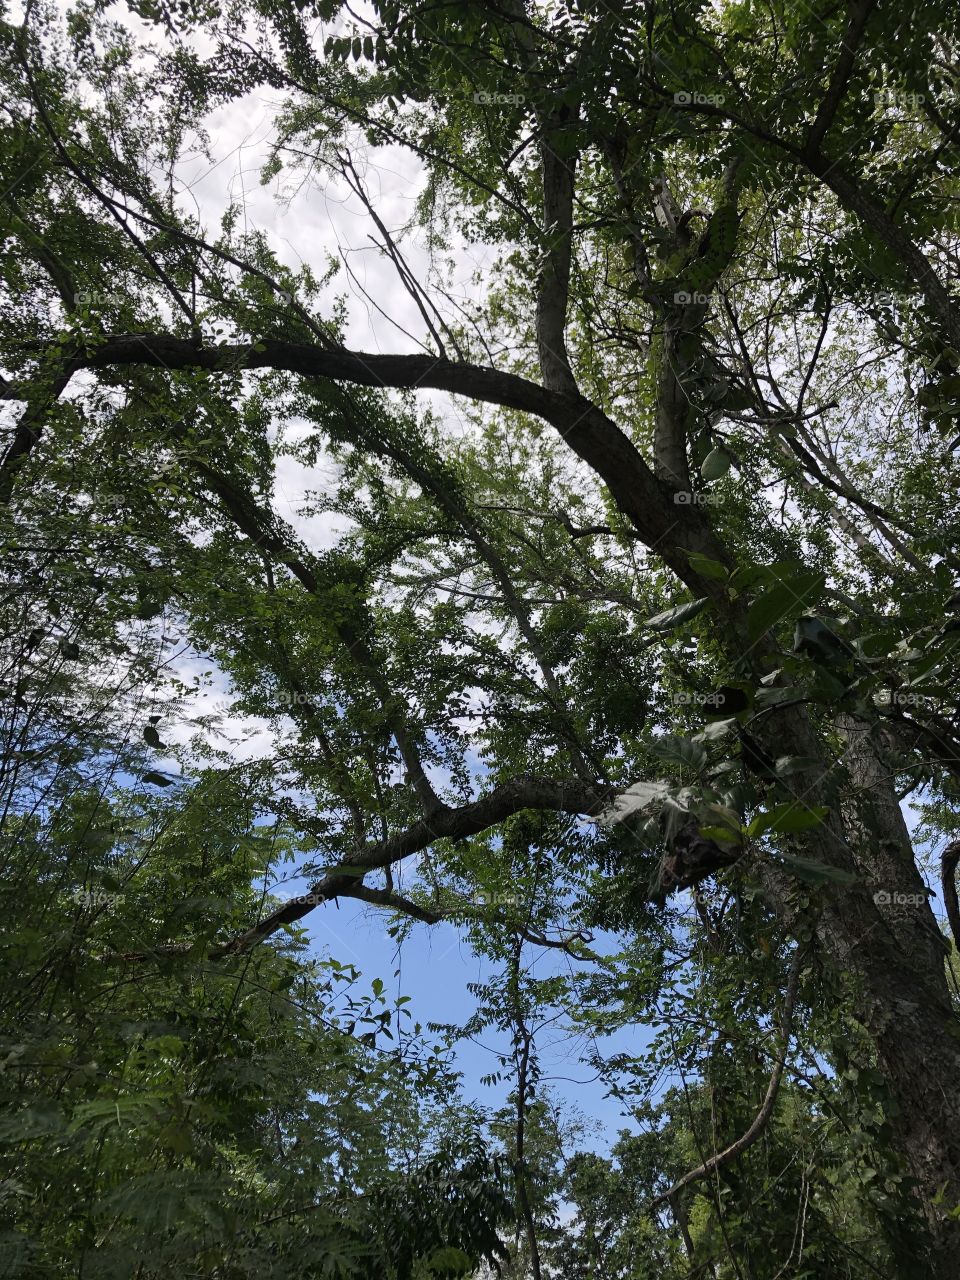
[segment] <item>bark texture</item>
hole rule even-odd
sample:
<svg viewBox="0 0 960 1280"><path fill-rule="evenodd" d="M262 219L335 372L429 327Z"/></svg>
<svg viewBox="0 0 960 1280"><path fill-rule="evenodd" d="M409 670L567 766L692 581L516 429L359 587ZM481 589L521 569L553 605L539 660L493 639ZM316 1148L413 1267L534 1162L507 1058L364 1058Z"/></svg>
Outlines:
<svg viewBox="0 0 960 1280"><path fill-rule="evenodd" d="M944 964L947 944L937 924L916 861L891 774L883 728L845 716L837 722L845 753L834 769L812 769L792 780L799 804L835 806L821 827L798 843L803 855L858 877L851 886L828 886L816 926L821 955L849 990L853 1012L872 1039L892 1102L889 1120L916 1184L931 1242L930 1256L917 1263L938 1280L955 1280L960 1266L960 1222L950 1214L960 1203L960 1021L950 999ZM803 709L790 708L766 731L782 750L823 757ZM769 899L788 927L797 925L795 900L788 878L768 867L762 876ZM843 798L837 808L838 784Z"/></svg>

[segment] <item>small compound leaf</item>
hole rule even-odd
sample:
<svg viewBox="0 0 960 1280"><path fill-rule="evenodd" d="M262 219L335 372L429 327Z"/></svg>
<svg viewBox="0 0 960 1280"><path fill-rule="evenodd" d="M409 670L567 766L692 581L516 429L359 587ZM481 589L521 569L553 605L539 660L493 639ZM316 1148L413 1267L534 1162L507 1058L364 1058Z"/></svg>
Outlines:
<svg viewBox="0 0 960 1280"><path fill-rule="evenodd" d="M698 772L704 768L708 762L708 756L704 746L693 738L682 737L678 735L663 735L651 744L651 751L660 758L691 767Z"/></svg>

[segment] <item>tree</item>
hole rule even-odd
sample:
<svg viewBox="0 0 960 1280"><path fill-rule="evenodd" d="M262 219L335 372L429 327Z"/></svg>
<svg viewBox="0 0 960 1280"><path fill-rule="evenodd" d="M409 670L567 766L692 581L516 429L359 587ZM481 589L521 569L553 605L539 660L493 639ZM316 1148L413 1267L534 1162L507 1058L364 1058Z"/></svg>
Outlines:
<svg viewBox="0 0 960 1280"><path fill-rule="evenodd" d="M210 954L241 953L336 897L355 897L427 924L455 913L575 953L597 923L652 937L674 893L709 882L758 913L781 1008L832 1002L824 1049L839 1064L850 1018L883 1080L893 1141L925 1225L921 1273L947 1277L960 1250L960 1039L944 961L953 947L936 920L900 800L922 790L941 832L954 831L960 750L956 727L958 322L955 159L957 52L941 7L853 3L821 13L789 5L374 6L368 21L334 5L139 6L157 47L81 5L60 19L38 4L4 38L5 397L20 406L0 472L12 543L57 518L112 530L126 577L112 598L177 613L192 639L228 670L248 709L274 720L283 748L269 781L271 802L322 855L303 860L314 889L242 928L225 918ZM269 175L343 184L368 211L379 245L423 319L418 353L353 352L315 274L283 268L265 236L229 209L215 234L183 210L176 164L207 111L261 85L284 94ZM482 305L460 308L438 280L418 281L369 190L358 148L390 145L423 166L417 222L438 259L454 234L497 255ZM331 551L307 548L271 507L272 472L283 453L335 463L337 477L316 507L350 521ZM519 877L528 907L476 905L475 892L510 872L498 833L518 814L543 814L544 834ZM459 436L415 400L426 389L456 395L469 420ZM944 902L955 905L954 859L945 859ZM769 1077L773 1112L786 1057Z"/></svg>
<svg viewBox="0 0 960 1280"><path fill-rule="evenodd" d="M67 635L82 632L85 651L54 633L27 632L20 619L44 608L27 575L3 610L4 697L2 796L3 932L0 1031L2 1062L0 1262L4 1275L195 1276L325 1276L409 1280L416 1274L452 1277L501 1252L496 1229L510 1220L505 1178L485 1148L479 1115L463 1106L445 1054L415 1026L402 998L392 1004L379 977L364 992L359 971L332 958L310 959L296 930L279 945L211 958L217 936L250 928L269 905L263 865L290 858L298 833L260 808L255 772L210 765L189 782L149 768L156 723L184 706L154 674L144 625L130 655L111 655L97 640L96 584L75 583L50 622ZM144 715L151 682L163 714Z"/></svg>

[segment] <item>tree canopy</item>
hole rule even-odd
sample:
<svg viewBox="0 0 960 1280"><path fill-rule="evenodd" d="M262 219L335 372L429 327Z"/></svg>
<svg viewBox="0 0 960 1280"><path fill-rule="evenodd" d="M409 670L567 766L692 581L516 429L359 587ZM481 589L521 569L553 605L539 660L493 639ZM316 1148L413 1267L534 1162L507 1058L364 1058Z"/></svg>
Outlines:
<svg viewBox="0 0 960 1280"><path fill-rule="evenodd" d="M0 332L3 692L4 1264L11 1276L482 1276L575 1280L955 1277L960 1250L960 990L958 986L960 449L960 59L957 4L597 3L445 4L38 2L0 23ZM397 937L453 921L489 971L459 1027L421 1027L366 973L309 949L308 923L343 899L370 905ZM542 1081L539 1035L562 1023L633 1123L605 1153ZM270 107L256 190L212 207L192 189L263 102ZM486 1116L451 1068L451 1042L496 1027L505 1106ZM368 276L351 245L321 233L331 203L362 223ZM229 680L230 710L211 715L202 697L210 671ZM231 728L244 716L263 726L261 750L236 753ZM643 1053L613 1052L608 1037L628 1026L650 1030ZM285 467L306 478L296 513L277 499ZM376 351L352 343L360 308L376 316ZM402 175L403 202L383 196L385 172Z"/></svg>

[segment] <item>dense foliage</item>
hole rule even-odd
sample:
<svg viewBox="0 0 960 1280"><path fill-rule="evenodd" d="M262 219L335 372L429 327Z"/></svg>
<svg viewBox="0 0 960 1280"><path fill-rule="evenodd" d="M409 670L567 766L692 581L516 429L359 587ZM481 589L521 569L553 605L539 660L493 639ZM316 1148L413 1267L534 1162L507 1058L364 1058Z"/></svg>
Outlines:
<svg viewBox="0 0 960 1280"><path fill-rule="evenodd" d="M960 342L957 5L849 4L394 4L41 3L0 25L0 363L3 379L2 540L10 579L3 596L3 1270L14 1276L418 1276L480 1274L585 1280L955 1276L960 1250L960 1033L957 967ZM395 937L452 920L485 965L461 1026L422 1031L373 976L310 952L301 922L340 899L385 912ZM545 1085L541 1044L560 1026L633 1121L605 1154ZM258 192L211 209L191 188L269 102L269 134ZM504 1048L492 1076L506 1106L490 1117L460 1096L442 1045L491 1030ZM349 244L320 243L321 212L347 206L374 241L368 279ZM358 305L380 315L394 350L354 350ZM229 709L209 711L210 672L229 680ZM404 174L403 204L378 195L383 173ZM293 473L308 487L294 513L278 488ZM647 1028L646 1049L623 1052L618 1032ZM253 721L260 746L241 752L235 733ZM309 888L285 900L277 886L293 875Z"/></svg>

